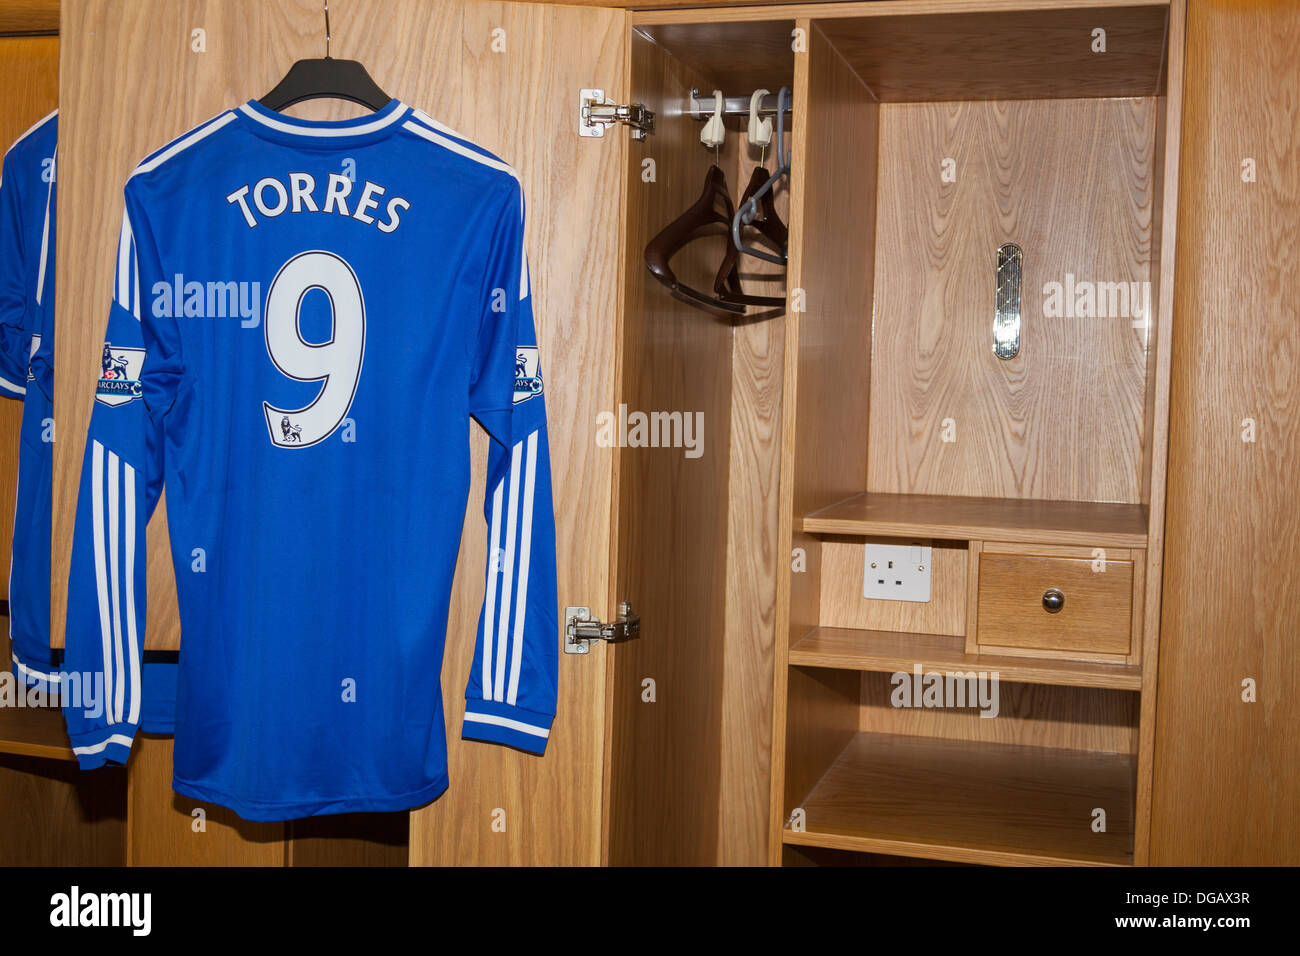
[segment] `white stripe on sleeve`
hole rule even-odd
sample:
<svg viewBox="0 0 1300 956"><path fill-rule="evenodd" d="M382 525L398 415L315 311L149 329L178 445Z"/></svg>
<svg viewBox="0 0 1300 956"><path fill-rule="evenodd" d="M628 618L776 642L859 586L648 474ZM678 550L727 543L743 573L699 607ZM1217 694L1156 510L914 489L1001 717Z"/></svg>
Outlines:
<svg viewBox="0 0 1300 956"><path fill-rule="evenodd" d="M483 616L483 625L482 643L483 649L481 679L483 699L488 700L493 699L493 639L496 604L497 580L497 556L500 546L500 523L504 483L504 477L497 485L493 498L493 504L489 535L489 552L487 557L486 592Z"/></svg>
<svg viewBox="0 0 1300 956"><path fill-rule="evenodd" d="M528 435L523 501L522 526L512 654L509 685L506 702L515 706L522 661L530 560L538 431L534 431Z"/></svg>
<svg viewBox="0 0 1300 956"><path fill-rule="evenodd" d="M120 497L118 456L110 450L108 454L108 558L111 599L112 626L114 646L114 672L119 677L115 683L113 705L113 723L121 722L125 695L124 666L124 651L122 639L119 564L118 552L119 538L119 501Z"/></svg>
<svg viewBox="0 0 1300 956"><path fill-rule="evenodd" d="M133 240L131 228L127 212L124 209L119 240L116 280L118 305L127 311L131 311L131 287L130 266L133 255Z"/></svg>
<svg viewBox="0 0 1300 956"><path fill-rule="evenodd" d="M111 645L111 629L109 613L107 570L104 524L104 446L97 440L93 442L92 461L92 518L94 559L101 634L104 683L105 716L111 718L111 706L109 702L113 695L113 667Z"/></svg>
<svg viewBox="0 0 1300 956"><path fill-rule="evenodd" d="M141 674L140 655L137 639L137 625L134 598L135 550L136 529L135 492L136 471L129 463L123 462L124 476L124 502L125 570L124 588L126 611L126 635L130 664L129 678L130 702L128 720L131 724L138 724L141 704Z"/></svg>
<svg viewBox="0 0 1300 956"><path fill-rule="evenodd" d="M497 658L495 662L496 674L494 681L494 700L503 701L506 679L505 667L508 649L507 644L508 637L509 611L513 589L516 539L518 522L518 496L520 480L520 464L523 442L516 442L512 450L509 490L509 506L506 530L506 541L502 567L501 613L498 628Z"/></svg>

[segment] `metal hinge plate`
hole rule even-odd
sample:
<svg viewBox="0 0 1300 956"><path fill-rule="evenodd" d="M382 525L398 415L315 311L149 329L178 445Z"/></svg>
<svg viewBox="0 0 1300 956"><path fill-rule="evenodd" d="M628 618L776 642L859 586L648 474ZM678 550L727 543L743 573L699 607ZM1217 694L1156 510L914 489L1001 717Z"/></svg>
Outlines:
<svg viewBox="0 0 1300 956"><path fill-rule="evenodd" d="M608 125L624 125L629 127L631 137L635 140L644 140L648 134L654 131L655 114L639 103L621 105L607 99L603 89L581 89L580 93L579 114L579 136L584 137L602 138Z"/></svg>
<svg viewBox="0 0 1300 956"><path fill-rule="evenodd" d="M591 617L591 608L583 606L569 606L565 608L565 632L564 651L568 654L588 654L592 644L597 641L616 642L629 640L639 636L640 618L633 611L629 602L620 603L618 618L607 625Z"/></svg>

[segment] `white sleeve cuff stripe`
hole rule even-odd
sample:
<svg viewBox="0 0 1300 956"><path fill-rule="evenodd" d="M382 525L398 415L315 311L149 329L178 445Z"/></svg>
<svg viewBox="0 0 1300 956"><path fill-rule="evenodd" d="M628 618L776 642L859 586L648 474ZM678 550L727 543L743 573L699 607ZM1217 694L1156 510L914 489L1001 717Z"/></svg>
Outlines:
<svg viewBox="0 0 1300 956"><path fill-rule="evenodd" d="M544 738L549 738L549 728L540 728L514 719L488 714L482 714L471 711L467 711L464 718L465 722L476 722L494 725Z"/></svg>
<svg viewBox="0 0 1300 956"><path fill-rule="evenodd" d="M132 744L132 737L120 734L114 734L97 744L72 748L76 755L100 753L112 744L118 744L130 748Z"/></svg>
<svg viewBox="0 0 1300 956"><path fill-rule="evenodd" d="M52 683L57 683L61 682L61 674L52 672L46 672L37 670L26 665L19 659L16 653L11 655L14 663L20 672L31 677Z"/></svg>

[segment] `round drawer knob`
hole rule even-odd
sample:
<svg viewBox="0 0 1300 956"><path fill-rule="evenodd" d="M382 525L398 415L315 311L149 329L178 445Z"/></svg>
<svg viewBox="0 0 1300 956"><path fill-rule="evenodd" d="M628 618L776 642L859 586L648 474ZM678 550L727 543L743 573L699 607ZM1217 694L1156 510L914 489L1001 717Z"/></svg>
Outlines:
<svg viewBox="0 0 1300 956"><path fill-rule="evenodd" d="M1050 588L1043 595L1042 600L1042 604L1045 610L1050 613L1057 613L1065 606L1065 595L1059 588Z"/></svg>

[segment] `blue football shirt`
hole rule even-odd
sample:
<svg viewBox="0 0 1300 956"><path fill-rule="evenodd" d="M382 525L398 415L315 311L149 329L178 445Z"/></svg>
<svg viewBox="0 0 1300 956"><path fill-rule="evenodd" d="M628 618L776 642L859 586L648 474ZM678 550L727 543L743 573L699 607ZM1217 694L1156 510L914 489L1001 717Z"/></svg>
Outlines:
<svg viewBox="0 0 1300 956"><path fill-rule="evenodd" d="M468 677L462 735L543 753L555 710L558 635L553 512L543 390L524 247L524 201L518 177L503 161L397 100L376 113L347 122L304 122L248 102L196 128L141 162L125 186L114 293L81 479L69 591L66 669L74 680L103 685L102 708L65 706L70 736L82 767L126 761L142 709L140 667L146 614L144 529L164 487L182 631L175 725L174 788L256 820L410 808L436 797L448 784L440 674L452 581L470 483L469 430L471 416L491 435L484 506L489 551L474 665Z"/></svg>
<svg viewBox="0 0 1300 956"><path fill-rule="evenodd" d="M13 674L27 687L40 689L51 701L61 688L60 653L50 648L50 602L52 509L55 263L57 206L56 165L58 122L56 110L28 129L6 152L0 179L0 396L23 401L8 599ZM147 695L140 725L149 732L171 732L176 673L174 654L149 652L143 669Z"/></svg>
<svg viewBox="0 0 1300 956"><path fill-rule="evenodd" d="M27 684L44 684L47 690L55 690L58 680L52 665L49 630L52 443L49 436L52 419L52 318L55 197L54 171L58 116L53 112L31 127L7 150L0 173L0 395L24 402L19 445L19 466L8 594L13 673Z"/></svg>

